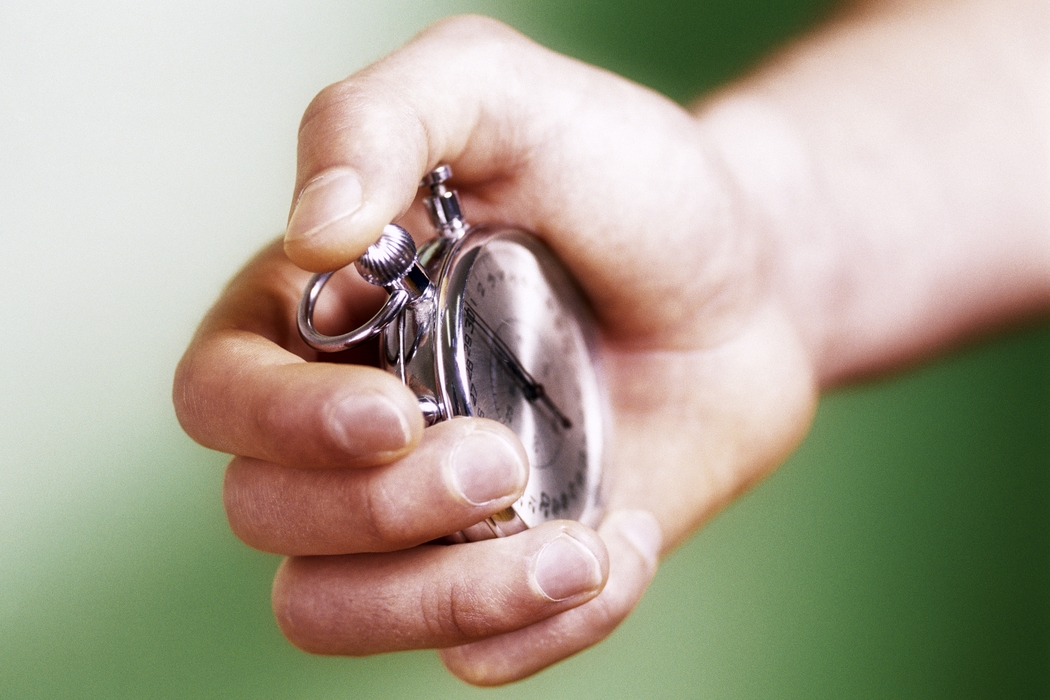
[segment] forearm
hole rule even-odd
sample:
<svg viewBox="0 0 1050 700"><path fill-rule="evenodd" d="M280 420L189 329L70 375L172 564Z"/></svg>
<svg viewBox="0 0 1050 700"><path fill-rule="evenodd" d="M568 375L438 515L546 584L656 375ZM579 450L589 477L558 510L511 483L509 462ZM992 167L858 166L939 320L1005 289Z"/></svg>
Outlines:
<svg viewBox="0 0 1050 700"><path fill-rule="evenodd" d="M1050 6L1042 2L965 1L891 6L881 3L858 8L785 52L763 70L700 105L696 112L740 189L742 224L763 237L770 255L762 262L772 293L786 305L809 348L822 386L899 366L987 328L1050 310Z"/></svg>

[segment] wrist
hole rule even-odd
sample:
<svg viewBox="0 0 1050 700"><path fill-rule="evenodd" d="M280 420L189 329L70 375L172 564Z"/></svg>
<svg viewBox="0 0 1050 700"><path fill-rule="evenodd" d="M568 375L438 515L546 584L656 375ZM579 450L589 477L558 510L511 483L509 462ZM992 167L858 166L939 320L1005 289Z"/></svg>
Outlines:
<svg viewBox="0 0 1050 700"><path fill-rule="evenodd" d="M734 201L733 235L747 241L756 252L752 283L765 302L778 307L794 330L808 356L815 375L822 384L829 371L828 347L834 334L836 316L842 304L847 277L843 268L843 257L821 216L815 169L797 131L770 103L741 90L715 96L694 109L696 119L725 178L729 179Z"/></svg>
<svg viewBox="0 0 1050 700"><path fill-rule="evenodd" d="M758 74L705 101L695 112L741 195L741 223L763 252L762 275L772 295L783 303L810 354L822 387L899 368L994 328L1048 312L1050 295L1050 208L1046 208L1047 167L1046 102L1036 88L1045 49L1028 54L1003 52L1004 43L1024 31L986 31L985 17L960 5L938 4L924 10L836 23L796 44ZM994 15L1003 27L1033 19L1019 8ZM955 26L980 27L980 41L962 42Z"/></svg>

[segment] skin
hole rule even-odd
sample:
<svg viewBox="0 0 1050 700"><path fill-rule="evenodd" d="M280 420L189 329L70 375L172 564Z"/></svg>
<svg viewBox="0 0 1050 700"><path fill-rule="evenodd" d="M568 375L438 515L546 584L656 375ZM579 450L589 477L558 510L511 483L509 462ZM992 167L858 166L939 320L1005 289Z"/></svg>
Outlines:
<svg viewBox="0 0 1050 700"><path fill-rule="evenodd" d="M276 574L273 601L279 626L292 643L315 653L358 655L435 646L451 672L473 684L494 685L523 678L604 638L636 605L664 555L788 456L806 433L820 391L903 366L993 328L1047 313L1050 301L1050 11L1045 3L988 1L858 4L748 77L686 110L648 89L549 51L495 21L468 16L437 23L392 55L318 94L301 121L296 191L287 236L248 262L207 315L176 372L174 399L180 422L201 444L233 454L223 493L231 528L247 545L289 556ZM503 509L519 496L528 474L522 447L507 429L484 419L456 419L425 429L414 397L396 378L377 369L367 348L325 363L296 336L293 313L309 273L341 267L355 259L391 220L421 235L430 230L415 191L420 177L439 163L450 163L469 220L510 222L537 233L567 265L596 310L603 334L600 354L615 423L606 519L596 531L574 522L551 522L510 538L453 546L429 543ZM346 276L324 298L317 315L321 329L349 328L368 318L383 295ZM443 71L431 71L431 56L442 55Z"/></svg>

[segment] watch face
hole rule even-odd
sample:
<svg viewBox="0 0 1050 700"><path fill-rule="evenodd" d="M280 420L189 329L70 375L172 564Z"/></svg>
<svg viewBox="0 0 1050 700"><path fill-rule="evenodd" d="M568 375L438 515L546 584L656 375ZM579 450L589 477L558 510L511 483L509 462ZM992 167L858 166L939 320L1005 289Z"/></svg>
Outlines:
<svg viewBox="0 0 1050 700"><path fill-rule="evenodd" d="M605 437L603 404L591 354L592 330L589 311L559 263L535 238L515 230L473 230L447 261L440 344L447 354L442 363L448 414L490 418L505 424L519 436L530 458L530 476L526 491L512 509L529 528L549 519L569 518L588 522L596 513L596 497Z"/></svg>

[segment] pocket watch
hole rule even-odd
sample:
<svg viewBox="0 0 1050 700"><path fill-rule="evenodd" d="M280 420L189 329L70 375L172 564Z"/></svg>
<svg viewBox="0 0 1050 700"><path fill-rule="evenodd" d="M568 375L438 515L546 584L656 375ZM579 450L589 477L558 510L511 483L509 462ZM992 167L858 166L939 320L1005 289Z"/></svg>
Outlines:
<svg viewBox="0 0 1050 700"><path fill-rule="evenodd" d="M589 307L560 262L536 236L514 227L491 224L469 226L463 219L456 192L446 186L452 171L446 164L429 173L420 185L431 190L424 200L438 235L417 249L406 230L391 223L354 265L366 281L385 288L390 296L374 317L359 328L336 337L320 334L312 324L315 305L332 272L313 275L298 307L297 323L303 340L319 351L338 352L379 334L381 364L414 391L428 425L457 416L485 417L498 421L517 433L529 457L529 478L522 497L505 510L450 537L456 543L511 535L552 519L574 519L595 527L601 513L601 479L609 429L608 413L595 360L596 330Z"/></svg>

